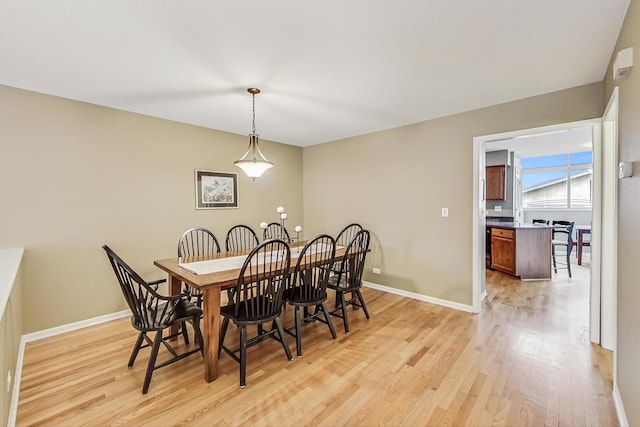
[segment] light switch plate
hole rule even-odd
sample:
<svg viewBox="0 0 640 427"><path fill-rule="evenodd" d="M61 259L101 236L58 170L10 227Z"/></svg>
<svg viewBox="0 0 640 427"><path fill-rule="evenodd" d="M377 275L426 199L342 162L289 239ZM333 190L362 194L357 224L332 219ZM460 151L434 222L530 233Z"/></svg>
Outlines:
<svg viewBox="0 0 640 427"><path fill-rule="evenodd" d="M444 217L448 217L449 211L448 213L448 208L444 207L443 207L441 211L441 216Z"/></svg>
<svg viewBox="0 0 640 427"><path fill-rule="evenodd" d="M632 162L621 161L620 163L619 161L619 173L618 178L620 179L630 177L634 174L633 173Z"/></svg>

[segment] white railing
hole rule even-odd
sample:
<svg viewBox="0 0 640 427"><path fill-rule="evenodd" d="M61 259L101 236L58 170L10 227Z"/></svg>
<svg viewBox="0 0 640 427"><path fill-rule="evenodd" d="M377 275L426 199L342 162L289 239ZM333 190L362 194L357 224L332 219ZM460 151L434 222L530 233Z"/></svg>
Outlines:
<svg viewBox="0 0 640 427"><path fill-rule="evenodd" d="M20 247L15 249L0 249L0 319L4 317L4 313L15 282L22 258L24 250Z"/></svg>
<svg viewBox="0 0 640 427"><path fill-rule="evenodd" d="M16 387L16 379L18 369L19 349L20 338L22 334L22 311L19 273L24 251L21 247L17 249L0 249L0 330L9 331L8 335L1 339L0 353L2 358L0 362L0 373L7 382L2 381L3 387L6 383L7 391L13 386L13 393L2 393L2 401L0 405L0 425L6 425L11 426L15 425L15 416L19 387Z"/></svg>

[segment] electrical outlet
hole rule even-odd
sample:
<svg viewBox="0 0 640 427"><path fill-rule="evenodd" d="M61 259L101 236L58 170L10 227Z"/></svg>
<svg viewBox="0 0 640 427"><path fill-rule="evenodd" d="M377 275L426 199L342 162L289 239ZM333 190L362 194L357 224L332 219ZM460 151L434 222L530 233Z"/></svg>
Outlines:
<svg viewBox="0 0 640 427"><path fill-rule="evenodd" d="M448 208L444 207L441 210L441 216L444 217L448 217L449 213Z"/></svg>
<svg viewBox="0 0 640 427"><path fill-rule="evenodd" d="M502 211L502 207L500 206L495 206L494 208L494 212L495 211L497 212Z"/></svg>
<svg viewBox="0 0 640 427"><path fill-rule="evenodd" d="M10 392L12 379L12 375L11 371L8 371L7 374L6 389L8 394Z"/></svg>
<svg viewBox="0 0 640 427"><path fill-rule="evenodd" d="M375 266L372 270L374 274L381 274L381 272L380 268L375 268Z"/></svg>

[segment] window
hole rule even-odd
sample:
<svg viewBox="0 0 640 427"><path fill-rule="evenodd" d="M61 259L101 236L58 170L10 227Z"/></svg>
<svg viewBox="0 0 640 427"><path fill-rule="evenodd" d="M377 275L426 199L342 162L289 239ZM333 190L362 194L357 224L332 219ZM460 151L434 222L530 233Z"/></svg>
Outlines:
<svg viewBox="0 0 640 427"><path fill-rule="evenodd" d="M558 208L581 209L591 209L592 169L592 151L584 152L525 158L521 158L522 174L522 199L524 208Z"/></svg>

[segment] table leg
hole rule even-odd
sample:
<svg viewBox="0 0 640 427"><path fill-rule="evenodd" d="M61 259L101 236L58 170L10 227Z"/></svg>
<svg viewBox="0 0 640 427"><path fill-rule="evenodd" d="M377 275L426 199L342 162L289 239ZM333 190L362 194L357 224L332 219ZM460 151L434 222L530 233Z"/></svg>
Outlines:
<svg viewBox="0 0 640 427"><path fill-rule="evenodd" d="M203 327L202 329L204 341L204 375L205 381L210 382L216 379L218 375L218 352L220 324L220 314L221 292L217 289L203 289Z"/></svg>
<svg viewBox="0 0 640 427"><path fill-rule="evenodd" d="M577 243L577 264L581 266L582 256L583 234L582 230L578 230Z"/></svg>

